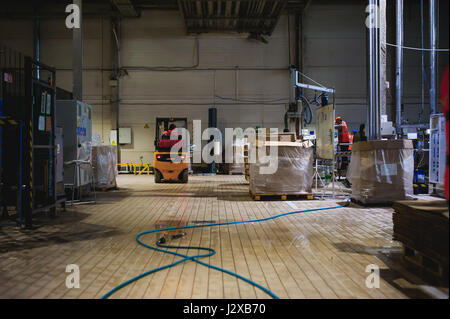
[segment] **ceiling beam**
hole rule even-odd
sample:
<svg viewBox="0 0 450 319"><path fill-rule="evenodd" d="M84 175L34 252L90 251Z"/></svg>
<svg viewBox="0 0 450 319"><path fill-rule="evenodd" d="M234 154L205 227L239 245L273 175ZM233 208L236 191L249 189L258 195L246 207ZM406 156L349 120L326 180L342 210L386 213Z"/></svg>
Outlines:
<svg viewBox="0 0 450 319"><path fill-rule="evenodd" d="M131 1L132 0L110 0L113 5L118 9L122 16L127 18L132 17L139 17L141 13L137 11L137 10Z"/></svg>

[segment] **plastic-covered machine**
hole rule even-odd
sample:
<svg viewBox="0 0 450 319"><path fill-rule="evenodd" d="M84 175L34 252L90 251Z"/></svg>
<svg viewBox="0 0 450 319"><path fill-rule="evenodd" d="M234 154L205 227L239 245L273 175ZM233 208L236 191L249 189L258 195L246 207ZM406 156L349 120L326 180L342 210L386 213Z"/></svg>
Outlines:
<svg viewBox="0 0 450 319"><path fill-rule="evenodd" d="M376 140L354 143L352 149L352 156L347 176L352 184L352 199L364 203L390 203L399 200L413 199L413 179L414 169L413 144L411 140Z"/></svg>
<svg viewBox="0 0 450 319"><path fill-rule="evenodd" d="M117 165L117 145L101 145L95 146L95 144L92 148L92 164L94 168L94 183L96 188L105 189L116 188Z"/></svg>

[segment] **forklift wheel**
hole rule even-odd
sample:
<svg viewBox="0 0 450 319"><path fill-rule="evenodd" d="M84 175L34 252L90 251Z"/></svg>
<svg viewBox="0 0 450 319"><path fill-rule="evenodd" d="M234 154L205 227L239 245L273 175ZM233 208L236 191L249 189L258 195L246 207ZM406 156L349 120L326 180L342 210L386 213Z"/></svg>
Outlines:
<svg viewBox="0 0 450 319"><path fill-rule="evenodd" d="M182 174L182 180L181 178L182 183L187 183L188 181L188 170L184 170Z"/></svg>
<svg viewBox="0 0 450 319"><path fill-rule="evenodd" d="M159 170L155 170L155 183L161 183L162 177L162 175L160 171Z"/></svg>

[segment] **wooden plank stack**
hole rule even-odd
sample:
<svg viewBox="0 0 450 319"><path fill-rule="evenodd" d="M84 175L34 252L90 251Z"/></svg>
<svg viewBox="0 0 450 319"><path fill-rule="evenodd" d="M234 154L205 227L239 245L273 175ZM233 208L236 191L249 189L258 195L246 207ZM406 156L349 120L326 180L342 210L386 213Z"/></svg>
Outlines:
<svg viewBox="0 0 450 319"><path fill-rule="evenodd" d="M245 169L244 170L245 178L248 182L250 179L250 173L248 160L249 150L249 144L245 144L244 147L244 165Z"/></svg>
<svg viewBox="0 0 450 319"><path fill-rule="evenodd" d="M395 212L393 216L394 232L393 236L395 240L402 242L404 246L404 258L406 262L413 263L425 270L442 278L448 278L449 254L449 212L448 201L443 200L429 201L424 200L420 201L396 201L393 206Z"/></svg>

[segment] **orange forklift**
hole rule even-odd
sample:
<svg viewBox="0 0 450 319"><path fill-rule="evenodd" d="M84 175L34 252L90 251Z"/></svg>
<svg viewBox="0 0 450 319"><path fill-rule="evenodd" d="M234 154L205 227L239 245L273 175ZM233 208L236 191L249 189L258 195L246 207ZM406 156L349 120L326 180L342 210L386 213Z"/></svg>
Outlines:
<svg viewBox="0 0 450 319"><path fill-rule="evenodd" d="M156 118L155 150L153 163L155 179L155 183L168 182L177 182L186 183L188 182L189 156L186 152L171 153L171 149L176 143L179 148L185 145L181 135L176 129L181 128L187 129L187 118ZM174 156L174 155L178 155L178 159Z"/></svg>

